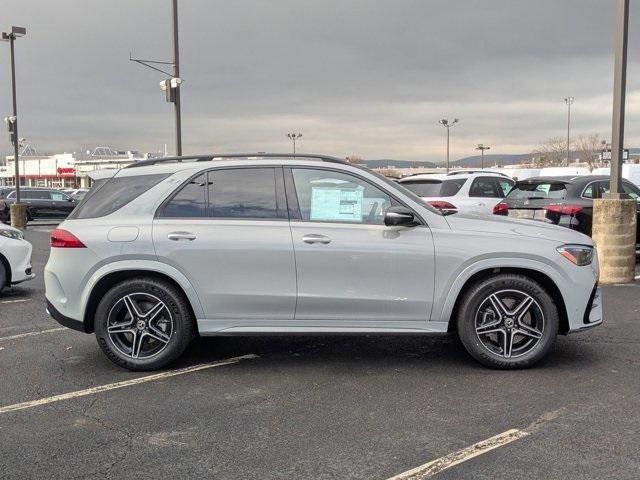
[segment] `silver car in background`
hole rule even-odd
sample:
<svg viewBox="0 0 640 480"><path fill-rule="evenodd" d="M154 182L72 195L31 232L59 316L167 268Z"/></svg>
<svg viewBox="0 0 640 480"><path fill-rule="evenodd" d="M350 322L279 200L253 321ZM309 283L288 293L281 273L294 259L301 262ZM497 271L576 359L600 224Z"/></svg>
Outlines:
<svg viewBox="0 0 640 480"><path fill-rule="evenodd" d="M591 238L570 230L530 221L462 214L443 215L405 188L369 170L327 156L258 154L191 157L142 161L129 168L104 173L70 216L51 235L51 254L44 273L48 311L60 324L88 333L94 332L104 353L116 364L134 370L158 369L179 357L195 335L370 333L435 334L455 331L472 357L489 367L511 369L531 366L549 352L557 335L586 329L602 323L597 256Z"/></svg>

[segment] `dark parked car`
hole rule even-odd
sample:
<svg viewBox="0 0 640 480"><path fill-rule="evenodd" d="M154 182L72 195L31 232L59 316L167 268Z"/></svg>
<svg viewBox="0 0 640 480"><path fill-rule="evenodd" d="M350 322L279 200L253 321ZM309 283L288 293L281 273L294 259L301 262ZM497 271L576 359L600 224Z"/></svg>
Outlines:
<svg viewBox="0 0 640 480"><path fill-rule="evenodd" d="M538 220L570 228L590 236L592 231L593 199L602 198L603 194L609 192L609 176L588 176L570 177L544 177L530 178L516 183L504 200L497 204L493 210L494 214L518 218ZM623 179L623 190L637 201L638 223L637 239L640 235L640 189L632 183ZM640 246L636 242L636 251Z"/></svg>
<svg viewBox="0 0 640 480"><path fill-rule="evenodd" d="M61 218L66 218L79 202L66 194L58 190L42 188L23 188L20 189L21 195L21 202L25 204L27 209L27 220L38 219ZM0 198L0 217L3 222L8 222L10 218L10 205L15 202L16 197L15 190L12 189L4 198Z"/></svg>

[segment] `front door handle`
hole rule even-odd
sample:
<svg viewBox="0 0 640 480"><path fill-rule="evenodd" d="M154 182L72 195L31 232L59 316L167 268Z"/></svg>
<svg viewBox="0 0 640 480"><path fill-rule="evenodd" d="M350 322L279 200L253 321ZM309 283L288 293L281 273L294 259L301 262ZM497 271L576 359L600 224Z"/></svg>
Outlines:
<svg viewBox="0 0 640 480"><path fill-rule="evenodd" d="M188 232L172 232L167 235L167 239L175 241L183 240L187 240L191 241L196 239L196 235L192 233Z"/></svg>
<svg viewBox="0 0 640 480"><path fill-rule="evenodd" d="M303 242L310 244L320 243L321 244L329 244L332 240L328 237L323 235L313 234L308 234L303 236Z"/></svg>

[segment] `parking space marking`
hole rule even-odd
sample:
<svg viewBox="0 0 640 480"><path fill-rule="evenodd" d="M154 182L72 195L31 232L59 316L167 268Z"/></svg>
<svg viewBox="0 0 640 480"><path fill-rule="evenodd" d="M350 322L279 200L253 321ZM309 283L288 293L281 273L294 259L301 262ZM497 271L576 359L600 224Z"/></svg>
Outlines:
<svg viewBox="0 0 640 480"><path fill-rule="evenodd" d="M70 330L65 327L60 327L56 328L48 329L45 330L35 331L4 337L0 337L0 341L6 341L18 339L26 337L34 336L44 334L58 332L68 330Z"/></svg>
<svg viewBox="0 0 640 480"><path fill-rule="evenodd" d="M430 478L442 471L507 444L531 434L527 431L518 429L511 429L495 436L481 441L455 452L451 453L415 468L392 477L387 480L421 480Z"/></svg>
<svg viewBox="0 0 640 480"><path fill-rule="evenodd" d="M243 360L257 358L260 356L253 354L249 354L227 359L159 373L114 383L94 387L26 402L0 407L0 415L7 413L31 408L65 400L101 393L107 391L118 389L164 379L203 370L237 363Z"/></svg>
<svg viewBox="0 0 640 480"><path fill-rule="evenodd" d="M8 304L25 302L28 300L26 299L15 299L17 300L12 300L0 301L0 304Z"/></svg>

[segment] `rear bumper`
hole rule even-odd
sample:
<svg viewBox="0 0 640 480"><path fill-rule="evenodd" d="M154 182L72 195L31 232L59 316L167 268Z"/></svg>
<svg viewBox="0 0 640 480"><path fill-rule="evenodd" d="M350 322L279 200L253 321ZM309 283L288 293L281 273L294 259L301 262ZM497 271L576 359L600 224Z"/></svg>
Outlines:
<svg viewBox="0 0 640 480"><path fill-rule="evenodd" d="M63 315L47 300L46 303L46 310L49 315L53 318L60 324L65 327L85 333L90 333L86 328L85 323L71 318Z"/></svg>

